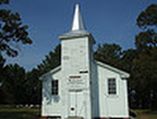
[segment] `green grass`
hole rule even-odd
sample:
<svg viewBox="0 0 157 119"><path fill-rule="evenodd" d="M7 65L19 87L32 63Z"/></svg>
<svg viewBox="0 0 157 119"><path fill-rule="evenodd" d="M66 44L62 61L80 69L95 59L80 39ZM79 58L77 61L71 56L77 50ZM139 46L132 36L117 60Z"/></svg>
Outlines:
<svg viewBox="0 0 157 119"><path fill-rule="evenodd" d="M19 108L8 106L0 106L0 119L38 119L40 114L40 109L38 108L30 108L22 107L24 108Z"/></svg>
<svg viewBox="0 0 157 119"><path fill-rule="evenodd" d="M137 119L157 119L157 111L143 110L135 110L135 111L137 114Z"/></svg>
<svg viewBox="0 0 157 119"><path fill-rule="evenodd" d="M15 106L4 106L0 105L0 119L39 119L40 115L40 108L28 108L24 107L20 108L16 108ZM157 111L143 110L135 110L134 113L135 111L137 115L137 119L157 119Z"/></svg>

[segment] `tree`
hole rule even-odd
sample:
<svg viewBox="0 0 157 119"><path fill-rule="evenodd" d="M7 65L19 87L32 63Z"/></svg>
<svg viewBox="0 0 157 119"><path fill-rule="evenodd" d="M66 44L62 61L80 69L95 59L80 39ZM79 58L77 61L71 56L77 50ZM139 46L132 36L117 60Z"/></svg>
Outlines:
<svg viewBox="0 0 157 119"><path fill-rule="evenodd" d="M4 71L2 75L3 80L3 84L1 88L2 92L3 92L4 96L3 98L6 100L2 101L1 99L1 102L8 104L21 104L25 102L23 102L24 100L25 95L24 91L25 93L25 88L24 86L26 81L25 74L25 70L24 68L19 66L18 64L14 64L14 65L11 64L6 66L3 68L3 72Z"/></svg>
<svg viewBox="0 0 157 119"><path fill-rule="evenodd" d="M99 61L101 61L105 63L109 64L113 66L120 67L120 60L122 53L122 49L119 45L115 44L104 44L102 45L98 45L98 47L95 53L94 54L95 59Z"/></svg>
<svg viewBox="0 0 157 119"><path fill-rule="evenodd" d="M157 89L156 87L157 83L157 71L157 56L156 54L157 50L154 49L154 50L149 51L149 54L145 53L146 52L139 53L135 59L133 61L133 65L132 67L130 84L133 89L136 89L136 91L138 94L138 104L143 108L148 108L148 107L152 108L157 106L154 102L153 107L152 104L151 104L153 100L156 100L156 96L154 95L157 95L156 93ZM153 96L153 97L151 96L152 94Z"/></svg>
<svg viewBox="0 0 157 119"><path fill-rule="evenodd" d="M24 91L23 86L23 85L25 78L25 71L23 68L16 64L14 65L10 65L4 66L5 62L6 59L3 57L7 55L13 57L17 56L19 51L18 52L18 48L15 47L18 45L32 44L32 41L28 35L27 28L28 30L28 26L23 24L19 14L16 12L12 12L11 10L7 9L4 8L6 7L2 7L1 9L0 7L0 83L4 83L3 84L0 89L0 94L3 98L2 100L2 97L0 103L23 103L23 98L21 98L25 95L22 95ZM0 5L3 6L4 4L8 5L10 1L11 0L0 0Z"/></svg>
<svg viewBox="0 0 157 119"><path fill-rule="evenodd" d="M151 26L157 25L157 4L152 4L149 6L143 11L138 15L137 20L137 24L140 28L145 29Z"/></svg>
<svg viewBox="0 0 157 119"><path fill-rule="evenodd" d="M145 10L141 12L137 18L137 24L142 31L137 35L135 39L135 43L137 50L137 55L133 62L132 79L132 85L136 90L138 94L138 100L139 104L144 108L149 107L152 108L150 109L157 108L157 103L154 101L157 100L157 87L156 89L157 81L157 71L157 54L156 56L157 48L157 34L156 30L157 22L157 5L155 4L151 4L153 5L148 6Z"/></svg>
<svg viewBox="0 0 157 119"><path fill-rule="evenodd" d="M19 13L15 12L15 13L10 10L1 8L3 9L0 9L0 49L1 55L5 53L6 54L13 57L17 56L18 52L18 50L15 46L14 48L14 44L31 44L32 42L33 41L29 38L28 33L27 31L28 27L27 25L23 25L23 24L20 17ZM9 4L9 0L0 0L0 5L7 4Z"/></svg>
<svg viewBox="0 0 157 119"><path fill-rule="evenodd" d="M136 59L137 53L136 49L126 49L128 50L124 50L122 53L121 60L121 65L122 69L130 73L131 73L133 69L132 70L133 66L133 64L135 57Z"/></svg>
<svg viewBox="0 0 157 119"><path fill-rule="evenodd" d="M46 57L42 62L42 63L37 66L40 73L42 76L42 74L47 72L56 67L60 65L61 61L60 58L61 60L61 45L60 44L57 46L56 47L52 52L51 50L49 54L44 57Z"/></svg>
<svg viewBox="0 0 157 119"><path fill-rule="evenodd" d="M41 93L41 83L39 79L39 77L40 75L38 70L36 69L32 69L32 71L26 73L26 77L25 88L25 102L28 104L40 104L41 102L41 96L42 98Z"/></svg>
<svg viewBox="0 0 157 119"><path fill-rule="evenodd" d="M1 73L0 78L0 84L2 80L2 76L4 72L3 69L5 63L5 59L0 55L0 75Z"/></svg>
<svg viewBox="0 0 157 119"><path fill-rule="evenodd" d="M11 65L6 65L3 69L3 73L1 73L0 78L0 79L4 80L1 82L3 83L1 87L0 88L0 96L1 96L0 100L0 104L40 104L41 100L41 82L39 81L39 77L40 75L38 70L36 69L31 70L33 71L27 72L26 73L25 69L17 64L9 64Z"/></svg>
<svg viewBox="0 0 157 119"><path fill-rule="evenodd" d="M155 30L155 28L157 25L157 4L153 4L149 6L145 9L145 10L141 12L137 18L137 25L142 31L143 29L143 31L139 33L136 37L135 44L138 50L145 50L149 49L153 47L157 47L157 34Z"/></svg>

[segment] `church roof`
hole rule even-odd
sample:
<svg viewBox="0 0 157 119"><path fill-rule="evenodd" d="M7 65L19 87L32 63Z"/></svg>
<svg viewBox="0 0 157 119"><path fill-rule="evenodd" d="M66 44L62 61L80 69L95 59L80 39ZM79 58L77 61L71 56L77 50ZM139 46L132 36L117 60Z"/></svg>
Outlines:
<svg viewBox="0 0 157 119"><path fill-rule="evenodd" d="M120 74L120 75L122 79L125 78L123 79L129 78L130 74L129 76L129 73L126 72L114 67L109 65L105 63L99 62L101 61L96 61L95 59L95 64L98 66L100 66L109 70L117 73ZM44 74L40 77L40 81L41 80L47 79L45 77L56 73L57 72L61 70L61 65L59 66Z"/></svg>
<svg viewBox="0 0 157 119"><path fill-rule="evenodd" d="M117 68L102 62L98 61L96 61L96 64L102 67L117 73L120 74L121 78L129 78L130 75L128 75L130 74Z"/></svg>
<svg viewBox="0 0 157 119"><path fill-rule="evenodd" d="M44 78L46 77L57 72L61 70L61 65L58 66L54 68L48 72L42 75L39 79L40 80L46 79Z"/></svg>

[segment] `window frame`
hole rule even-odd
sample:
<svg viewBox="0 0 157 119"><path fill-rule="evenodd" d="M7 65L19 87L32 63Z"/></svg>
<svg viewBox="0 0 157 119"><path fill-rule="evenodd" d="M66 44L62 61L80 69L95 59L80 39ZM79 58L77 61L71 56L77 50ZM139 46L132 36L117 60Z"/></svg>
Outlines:
<svg viewBox="0 0 157 119"><path fill-rule="evenodd" d="M117 91L118 87L117 89L118 86L117 79L114 77L110 78L107 78L107 95L111 96L115 96L118 95L118 89ZM111 79L113 81L114 79L114 82L111 82Z"/></svg>
<svg viewBox="0 0 157 119"><path fill-rule="evenodd" d="M52 80L51 83L51 95L54 96L58 96L59 94L59 80L55 79L56 80Z"/></svg>

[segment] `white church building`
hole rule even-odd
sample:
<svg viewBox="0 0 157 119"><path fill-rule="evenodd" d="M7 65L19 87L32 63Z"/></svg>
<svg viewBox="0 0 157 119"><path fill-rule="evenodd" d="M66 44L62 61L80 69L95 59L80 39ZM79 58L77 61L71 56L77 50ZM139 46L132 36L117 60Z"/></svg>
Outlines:
<svg viewBox="0 0 157 119"><path fill-rule="evenodd" d="M42 82L42 112L41 116L45 119L106 119L129 119L129 113L127 91L127 79L129 76L129 74L123 71L104 63L97 61L93 58L93 46L95 43L95 41L91 33L90 33L85 29L82 18L80 12L79 5L76 5L74 15L71 31L59 36L61 43L61 65L53 69L49 72L41 76L40 79Z"/></svg>

